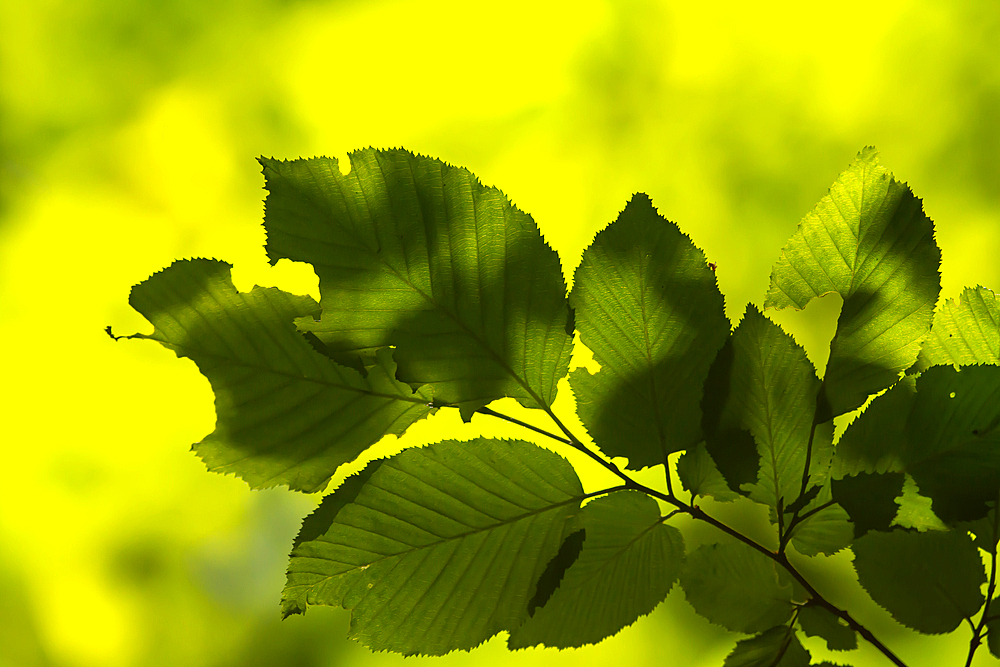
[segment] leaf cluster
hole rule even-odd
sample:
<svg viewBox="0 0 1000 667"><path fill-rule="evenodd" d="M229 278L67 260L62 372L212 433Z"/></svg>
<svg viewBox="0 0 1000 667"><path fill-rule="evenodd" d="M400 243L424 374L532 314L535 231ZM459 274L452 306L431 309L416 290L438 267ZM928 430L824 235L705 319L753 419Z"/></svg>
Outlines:
<svg viewBox="0 0 1000 667"><path fill-rule="evenodd" d="M265 205L268 258L310 263L320 279L320 302L267 287L238 293L224 261L181 260L134 287L129 302L155 326L149 338L194 361L216 392L217 428L193 447L211 471L237 474L255 489L278 485L308 493L321 492L338 471L379 441L442 409L525 424L487 406L507 396L552 422L556 433L529 426L616 474L620 485L588 492L565 457L525 440L443 441L373 461L324 497L294 540L282 602L283 615L303 613L313 604L352 610L351 636L373 649L431 656L474 647L503 631L512 650L532 646L570 647L599 642L652 611L678 583L697 614L745 636L726 659L725 667L797 667L811 662L799 636L821 637L833 651L853 650L862 636L896 665L905 664L847 612L833 605L797 571L788 554L810 557L852 549L859 582L897 621L922 633L950 633L965 620L973 630L969 659L983 641L1000 657L1000 625L990 607L995 589L995 563L987 577L979 552L997 553L1000 460L1000 299L981 286L938 305L940 252L920 200L865 148L804 219L774 265L762 309L804 308L814 299L834 292L844 300L825 369L816 370L794 338L751 303L733 328L711 264L690 238L638 193L586 249L568 292L557 256L530 217L466 170L399 149L352 152L346 175L335 159L261 160L268 194ZM769 508L773 541L764 545L711 516L705 508L742 498ZM716 526L723 541L689 550L672 518L681 513ZM558 384L567 377L589 441L572 434L553 409ZM576 333L601 368L569 370ZM638 484L628 471L664 465L664 489ZM865 407L835 444L833 419ZM685 488L671 487L671 467Z"/></svg>

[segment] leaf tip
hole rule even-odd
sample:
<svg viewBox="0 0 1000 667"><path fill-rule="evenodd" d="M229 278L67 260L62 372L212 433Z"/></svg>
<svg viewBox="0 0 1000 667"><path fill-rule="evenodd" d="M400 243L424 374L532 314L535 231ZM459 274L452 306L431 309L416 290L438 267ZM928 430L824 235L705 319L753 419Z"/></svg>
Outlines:
<svg viewBox="0 0 1000 667"><path fill-rule="evenodd" d="M307 606L296 599L286 598L282 600L281 607L281 619L284 620L294 615L305 615Z"/></svg>

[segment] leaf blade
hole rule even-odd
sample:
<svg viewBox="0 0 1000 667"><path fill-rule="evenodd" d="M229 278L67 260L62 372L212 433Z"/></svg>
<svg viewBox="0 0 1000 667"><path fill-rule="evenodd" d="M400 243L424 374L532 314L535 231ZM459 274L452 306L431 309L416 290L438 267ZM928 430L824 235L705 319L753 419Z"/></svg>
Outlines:
<svg viewBox="0 0 1000 667"><path fill-rule="evenodd" d="M980 364L1000 364L1000 299L993 291L981 286L966 288L957 301L948 298L935 313L929 337L924 340L917 360L911 370L919 372L935 365L950 364L957 366Z"/></svg>
<svg viewBox="0 0 1000 667"><path fill-rule="evenodd" d="M986 516L989 502L995 501L1000 493L1000 366L965 366L960 371L951 366L932 366L917 379L917 395L906 426L907 446L903 453L906 471L912 475L922 493L933 500L933 511L946 523L975 520Z"/></svg>
<svg viewBox="0 0 1000 667"><path fill-rule="evenodd" d="M828 193L802 221L773 268L765 307L804 309L811 299L836 291L844 300L825 375L824 389L832 417L862 406L869 396L894 383L900 373L916 360L921 341L928 331L940 288L940 252L933 237L933 224L923 211L920 202L905 184L897 182L878 161L877 151L869 147L860 152L854 162L838 177Z"/></svg>
<svg viewBox="0 0 1000 667"><path fill-rule="evenodd" d="M678 530L662 523L657 503L646 495L632 491L620 491L588 503L580 513L580 524L586 532L583 548L549 601L509 636L508 648L516 649L543 644L550 647L565 648L597 643L652 611L668 594L678 576L683 559L683 538Z"/></svg>
<svg viewBox="0 0 1000 667"><path fill-rule="evenodd" d="M791 626L777 626L750 638L739 641L734 649L726 658L723 667L807 667L812 656L802 646Z"/></svg>
<svg viewBox="0 0 1000 667"><path fill-rule="evenodd" d="M267 252L272 263L282 258L312 263L319 278L323 315L318 322L304 317L298 324L334 349L369 355L372 348L396 346L397 378L414 386L431 385L439 403L459 406L466 422L476 409L502 396L512 396L527 407L547 408L554 401L557 382L567 374L573 334L565 330L570 317L558 255L542 238L532 218L515 208L499 190L483 186L469 171L401 150L379 151L368 149L350 153L351 172L341 175L336 159L318 158L286 162L261 158L268 192L264 225L268 233Z"/></svg>
<svg viewBox="0 0 1000 667"><path fill-rule="evenodd" d="M276 289L255 287L251 292L238 293L232 283L229 264L212 260L180 260L133 288L129 303L156 327L150 338L193 360L210 381L216 396L217 428L193 447L211 471L236 474L256 489L283 484L292 489L310 492L321 489L339 466L353 460L387 433L400 435L411 424L431 413L429 392L414 392L393 378L394 364L389 350L382 351L366 378L318 354L294 328L293 318L319 312L312 298L291 295Z"/></svg>
<svg viewBox="0 0 1000 667"><path fill-rule="evenodd" d="M762 315L752 304L748 304L744 317L718 356L710 372L703 403L706 445L711 456L731 486L749 494L752 499L767 505L776 512L792 503L799 497L820 382L803 349L777 325ZM818 429L813 444L816 453L828 447L823 439L832 429ZM810 470L818 473L822 457L817 456L810 464Z"/></svg>
<svg viewBox="0 0 1000 667"><path fill-rule="evenodd" d="M819 637L825 640L830 650L843 651L853 650L858 647L857 637L853 629L849 627L839 618L825 608L814 605L806 605L799 608L798 613L798 622L806 636Z"/></svg>
<svg viewBox="0 0 1000 667"><path fill-rule="evenodd" d="M585 494L569 463L557 455L522 441L494 441L481 438L470 442L448 441L405 451L382 462L351 503L344 505L323 535L294 549L283 597L286 607L297 610L316 604L342 606L352 611L351 635L373 649L412 654L441 655L455 649L470 649L500 631L516 628L527 616L528 604L540 576L560 547Z"/></svg>
<svg viewBox="0 0 1000 667"><path fill-rule="evenodd" d="M992 365L968 366L958 369L950 365L931 366L917 377L907 376L884 394L874 399L869 407L845 432L837 451L838 473L875 472L907 473L912 476L922 495L932 499L934 513L947 524L976 520L986 516L988 502L992 502L1000 492L1000 385L1000 367Z"/></svg>
<svg viewBox="0 0 1000 667"><path fill-rule="evenodd" d="M781 582L774 562L755 550L741 543L705 544L689 553L680 580L688 601L697 613L714 623L736 632L753 633L761 632L786 622L792 613L793 586Z"/></svg>
<svg viewBox="0 0 1000 667"><path fill-rule="evenodd" d="M706 496L711 497L721 502L729 502L737 499L739 495L730 489L704 444L700 443L693 448L689 449L679 457L676 463L676 470L683 487L694 496Z"/></svg>
<svg viewBox="0 0 1000 667"><path fill-rule="evenodd" d="M875 602L887 610L899 622L921 633L938 634L952 631L966 618L971 618L981 607L985 599L980 589L987 579L977 550L967 533L954 530L946 531L912 532L897 530L889 533L870 532L854 542L855 566L859 581Z"/></svg>
<svg viewBox="0 0 1000 667"><path fill-rule="evenodd" d="M730 329L714 273L709 269L703 252L679 229L656 211L648 197L640 192L631 199L615 221L597 234L576 271L570 298L581 340L591 351L602 370L592 375L585 368L572 372L570 381L577 399L579 415L598 446L610 457L628 457L628 468L636 469L664 463L668 454L688 448L700 441L700 413L701 389L709 367Z"/></svg>

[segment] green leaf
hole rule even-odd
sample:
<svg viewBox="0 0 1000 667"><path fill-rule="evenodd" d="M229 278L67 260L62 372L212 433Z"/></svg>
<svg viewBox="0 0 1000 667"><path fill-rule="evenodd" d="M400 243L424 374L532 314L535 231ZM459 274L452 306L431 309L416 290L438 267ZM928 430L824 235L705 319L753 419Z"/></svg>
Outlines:
<svg viewBox="0 0 1000 667"><path fill-rule="evenodd" d="M849 546L854 538L854 527L848 514L841 506L835 504L819 509L817 508L830 501L831 493L827 485L814 504L807 508L807 513L813 506L818 510L794 526L790 542L798 552L807 556L815 556L819 554L831 555Z"/></svg>
<svg viewBox="0 0 1000 667"><path fill-rule="evenodd" d="M341 509L348 504L353 502L367 481L382 464L385 459L377 459L369 462L363 470L346 478L342 484L331 494L325 496L315 510L305 518L299 532L293 542L293 549L303 542L307 542L316 539L327 531Z"/></svg>
<svg viewBox="0 0 1000 667"><path fill-rule="evenodd" d="M979 285L976 289L966 288L957 303L952 299L946 300L935 313L930 333L923 343L918 358L911 371L922 371L933 365L951 364L957 366L977 364L1000 364L1000 298L991 290Z"/></svg>
<svg viewBox="0 0 1000 667"><path fill-rule="evenodd" d="M788 506L799 497L820 382L803 349L777 325L762 315L752 304L748 304L744 317L715 361L706 384L703 420L708 451L731 486L736 484L752 498L778 511L779 505ZM832 428L817 429L813 447L816 454L828 449ZM818 455L811 461L810 470L818 474L828 462ZM752 480L745 478L750 469L756 472Z"/></svg>
<svg viewBox="0 0 1000 667"><path fill-rule="evenodd" d="M854 523L856 538L871 530L887 531L899 511L896 499L903 491L904 478L901 452L905 445L905 425L916 395L915 378L906 377L873 400L868 406L847 428L837 444L832 465L832 489L834 498L848 513Z"/></svg>
<svg viewBox="0 0 1000 667"><path fill-rule="evenodd" d="M700 413L701 389L712 361L729 333L730 325L724 311L724 301L702 251L671 222L659 215L646 195L637 193L614 222L595 236L576 271L570 301L581 338L602 368L593 376L584 368L572 372L570 380L577 399L578 414L595 442L606 455L628 457L630 470L665 463L668 454L689 448L701 440Z"/></svg>
<svg viewBox="0 0 1000 667"><path fill-rule="evenodd" d="M937 634L951 632L966 618L971 618L983 605L984 597L980 589L987 579L978 551L967 533L955 530L945 531L914 532L896 530L890 533L870 532L854 542L854 564L860 582L875 602L887 610L898 622L922 633Z"/></svg>
<svg viewBox="0 0 1000 667"><path fill-rule="evenodd" d="M799 608L798 613L798 622L806 636L819 637L825 640L830 650L841 651L854 650L858 645L856 634L845 622L825 608L815 605L806 605Z"/></svg>
<svg viewBox="0 0 1000 667"><path fill-rule="evenodd" d="M905 435L906 423L916 398L916 379L909 376L899 381L884 393L874 398L868 406L846 429L837 444L833 465L833 477L840 480L849 475L902 472L904 465L900 457L905 445Z"/></svg>
<svg viewBox="0 0 1000 667"><path fill-rule="evenodd" d="M774 561L743 543L705 544L689 553L680 577L680 583L684 590L688 601L696 612L712 622L737 632L756 633L786 622L792 613L793 587L780 581Z"/></svg>
<svg viewBox="0 0 1000 667"><path fill-rule="evenodd" d="M915 379L908 377L873 401L866 411L846 430L837 449L837 473L865 470L889 470L910 473L923 496L933 499L933 513L947 524L976 520L986 516L988 506L1000 494L1000 367L991 365L956 368L949 365L930 367Z"/></svg>
<svg viewBox="0 0 1000 667"><path fill-rule="evenodd" d="M904 490L904 473L871 474L863 472L854 475L832 480L831 488L834 500L846 511L854 526L854 537L859 537L871 530L888 531L900 509L896 499Z"/></svg>
<svg viewBox="0 0 1000 667"><path fill-rule="evenodd" d="M808 666L811 658L810 654L803 648L792 627L782 625L770 629L754 637L739 641L733 651L727 656L723 667L804 667Z"/></svg>
<svg viewBox="0 0 1000 667"><path fill-rule="evenodd" d="M382 462L355 496L332 517L329 528L313 540L301 542L292 553L283 600L286 611L302 611L309 605L341 606L352 611L351 636L374 650L388 650L406 654L441 655L456 649L471 649L501 631L515 629L526 619L537 582L577 522L572 521L585 494L571 466L562 457L526 442L479 439L467 442L447 441L421 448L409 449Z"/></svg>
<svg viewBox="0 0 1000 667"><path fill-rule="evenodd" d="M130 304L155 326L154 334L138 336L160 342L181 356L191 358L210 382L216 395L217 429L193 447L211 471L236 474L256 489L284 484L292 489L310 492L321 490L340 465L351 461L386 434L400 435L413 423L431 413L431 394L423 390L415 392L395 379L391 350L381 350L366 377L317 353L294 327L294 318L318 314L320 308L309 296L294 296L276 289L256 287L248 293L236 292L230 273L231 265L211 259L181 260L132 288Z"/></svg>
<svg viewBox="0 0 1000 667"><path fill-rule="evenodd" d="M922 494L932 498L934 512L947 524L978 519L987 515L987 503L995 500L1000 492L1000 366L968 366L959 371L951 366L937 366L928 369L917 380L917 396L907 424L907 447L903 454L906 471L912 475Z"/></svg>
<svg viewBox="0 0 1000 667"><path fill-rule="evenodd" d="M853 164L838 177L828 193L802 221L772 270L770 288L763 307L803 309L813 298L836 292L844 299L824 379L824 390L832 418L862 406L869 396L896 382L898 374L916 361L922 339L927 334L940 289L940 253L933 236L933 223L924 213L920 202L905 184L896 181L878 161L876 150L869 147L860 152Z"/></svg>
<svg viewBox="0 0 1000 667"><path fill-rule="evenodd" d="M719 471L703 443L699 443L694 448L690 449L680 456L676 463L676 468L679 479L686 490L695 496L707 496L712 497L719 501L726 502L736 500L740 496L731 490Z"/></svg>
<svg viewBox="0 0 1000 667"><path fill-rule="evenodd" d="M579 519L586 535L580 555L568 570L552 597L521 626L511 633L508 646L515 649L538 645L563 648L597 643L650 612L666 597L678 576L684 557L683 538L678 530L663 523L657 503L650 497L634 491L620 491L592 501L583 508Z"/></svg>
<svg viewBox="0 0 1000 667"><path fill-rule="evenodd" d="M414 386L430 385L439 404L458 405L467 421L477 408L504 396L514 397L524 406L547 408L555 399L557 382L567 374L572 345L572 328L560 264L556 252L544 241L531 217L515 208L498 189L483 186L469 171L402 150L367 149L350 153L351 173L343 175L335 158L284 161L261 158L267 191L265 222L268 257L273 264L282 258L311 263L320 280L322 319L302 318L297 323L335 351L369 356L374 348L396 346L397 378Z"/></svg>

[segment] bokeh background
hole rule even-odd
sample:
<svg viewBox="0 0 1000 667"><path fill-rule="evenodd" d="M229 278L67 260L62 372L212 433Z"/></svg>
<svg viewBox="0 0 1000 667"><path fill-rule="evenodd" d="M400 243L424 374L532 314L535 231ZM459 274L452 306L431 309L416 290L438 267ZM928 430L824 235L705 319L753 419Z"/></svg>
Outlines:
<svg viewBox="0 0 1000 667"><path fill-rule="evenodd" d="M214 429L212 391L192 363L149 341L111 341L102 329L111 323L119 334L151 329L127 304L128 288L179 257L206 256L233 261L238 288L269 284L318 296L312 271L283 261L270 269L263 254L262 179L254 157L343 156L355 148L402 146L467 167L531 214L562 257L568 279L593 234L613 219L634 191L643 191L718 264L718 278L734 322L748 301L762 303L772 262L800 219L864 145L875 144L887 166L924 198L942 249L944 296L956 296L964 285L1000 286L1000 5L992 0L879 0L797 3L624 0L482 0L473 3L454 0L0 0L0 571L0 664L5 667L248 666L400 665L399 656L371 653L346 639L347 613L325 608L279 623L278 600L290 540L316 499L278 490L253 492L237 479L208 474L188 446ZM501 637L474 652L407 661L408 665L602 665L627 660L634 665L719 666L736 639L692 614L677 589L657 611L603 644L575 651L531 650L508 656ZM916 638L868 602L851 579L846 555L806 565L835 600L849 605L912 665L962 664L968 628L944 638ZM838 304L829 296L802 313L777 315L822 365ZM443 416L377 451L481 431ZM857 666L888 664L870 649L834 658ZM817 658L828 655L816 641L808 644ZM601 481L582 463L588 485ZM975 665L995 664L982 650Z"/></svg>

